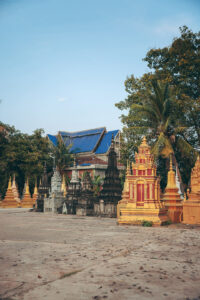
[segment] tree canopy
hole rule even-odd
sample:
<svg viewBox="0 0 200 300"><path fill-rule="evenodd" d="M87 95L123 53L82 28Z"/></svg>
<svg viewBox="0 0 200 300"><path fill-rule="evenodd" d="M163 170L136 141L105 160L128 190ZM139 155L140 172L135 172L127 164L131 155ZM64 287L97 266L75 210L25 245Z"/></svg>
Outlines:
<svg viewBox="0 0 200 300"><path fill-rule="evenodd" d="M200 100L199 95L200 81L199 83L200 73L200 33L194 33L184 26L180 28L181 36L175 39L170 46L162 49L151 49L147 54L144 60L148 62L148 66L154 71L143 75L141 78L135 78L133 74L125 80L125 89L128 95L126 99L116 104L121 111L125 110L126 114L121 114L121 119L124 126L123 130L122 153L124 160L128 158L134 159L134 153L141 141L141 138L145 135L153 147L152 151L156 158L158 163L158 173L164 160L172 153L178 162L183 181L187 184L189 178L190 170L194 163L196 157L193 147L199 148L200 142ZM166 174L162 174L163 186L165 185Z"/></svg>

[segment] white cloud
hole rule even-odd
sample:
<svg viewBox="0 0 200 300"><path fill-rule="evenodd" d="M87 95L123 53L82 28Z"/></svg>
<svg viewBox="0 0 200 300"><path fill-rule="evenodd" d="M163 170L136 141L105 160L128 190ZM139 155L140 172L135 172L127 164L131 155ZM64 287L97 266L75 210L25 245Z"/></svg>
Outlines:
<svg viewBox="0 0 200 300"><path fill-rule="evenodd" d="M56 100L59 102L65 102L67 100L63 97L61 97Z"/></svg>
<svg viewBox="0 0 200 300"><path fill-rule="evenodd" d="M190 26L192 22L193 21L189 15L183 14L179 14L179 15L171 17L167 18L169 19L164 19L158 24L153 28L153 30L156 34L161 35L171 35L175 36L175 35L179 34L179 27L183 27L181 26L186 25Z"/></svg>

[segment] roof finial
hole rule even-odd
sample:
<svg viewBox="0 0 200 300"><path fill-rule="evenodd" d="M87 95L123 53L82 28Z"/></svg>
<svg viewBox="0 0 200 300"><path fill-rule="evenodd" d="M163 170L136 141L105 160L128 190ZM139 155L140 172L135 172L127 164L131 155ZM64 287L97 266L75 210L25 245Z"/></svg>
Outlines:
<svg viewBox="0 0 200 300"><path fill-rule="evenodd" d="M147 146L147 142L146 137L145 135L142 140L141 146Z"/></svg>
<svg viewBox="0 0 200 300"><path fill-rule="evenodd" d="M114 149L114 136L112 132L111 146L111 149L115 150Z"/></svg>

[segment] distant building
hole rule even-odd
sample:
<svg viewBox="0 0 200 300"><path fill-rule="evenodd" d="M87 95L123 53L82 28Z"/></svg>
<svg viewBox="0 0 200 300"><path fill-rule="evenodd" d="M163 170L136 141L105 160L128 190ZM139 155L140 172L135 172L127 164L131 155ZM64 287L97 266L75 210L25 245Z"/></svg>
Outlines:
<svg viewBox="0 0 200 300"><path fill-rule="evenodd" d="M120 155L120 130L107 131L105 127L81 131L75 132L71 132L59 131L57 135L52 135L48 134L48 137L52 144L56 146L57 142L57 136L60 135L65 145L67 146L71 145L70 152L76 156L77 166L79 177L80 179L83 173L87 171L92 177L99 175L104 178L108 162L108 153L110 148L113 134L114 140L114 147L117 154L118 166L119 170L124 169L123 165L119 163ZM66 168L65 172L67 176L71 177L73 167L68 167L70 168Z"/></svg>

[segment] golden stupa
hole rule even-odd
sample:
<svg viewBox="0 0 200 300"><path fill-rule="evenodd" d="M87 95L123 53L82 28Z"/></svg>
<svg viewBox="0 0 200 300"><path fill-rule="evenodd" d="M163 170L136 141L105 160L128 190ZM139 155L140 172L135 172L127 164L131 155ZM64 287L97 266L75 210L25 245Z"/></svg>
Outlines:
<svg viewBox="0 0 200 300"><path fill-rule="evenodd" d="M26 208L33 208L33 198L32 200L31 195L29 189L29 184L28 177L25 183L25 192L22 200L21 201L21 207Z"/></svg>
<svg viewBox="0 0 200 300"><path fill-rule="evenodd" d="M167 185L165 189L165 191L163 195L162 200L164 204L168 211L168 215L170 220L174 223L180 223L182 220L182 212L183 208L182 201L179 191L179 188L177 187L176 180L176 175L172 165L172 155L170 155L170 167L168 172L168 176Z"/></svg>
<svg viewBox="0 0 200 300"><path fill-rule="evenodd" d="M117 212L118 224L140 224L144 221L148 221L153 222L154 225L159 225L164 222L168 220L167 211L163 205L160 200L160 179L156 175L156 167L154 163L153 157L150 152L150 146L147 144L145 136L142 142L138 149L138 153L135 153L135 163L132 163L132 175L131 173L129 163L127 166L126 176L125 180L124 189L122 195L122 200L119 201L117 208Z"/></svg>
<svg viewBox="0 0 200 300"><path fill-rule="evenodd" d="M20 202L18 198L17 197L16 190L12 188L11 178L10 176L8 186L4 200L1 203L1 207L4 208L16 208L20 206Z"/></svg>
<svg viewBox="0 0 200 300"><path fill-rule="evenodd" d="M194 168L192 169L191 176L191 190L190 194L188 189L188 195L187 193L188 200L186 200L186 196L183 203L183 223L188 224L200 224L200 156L198 155Z"/></svg>

